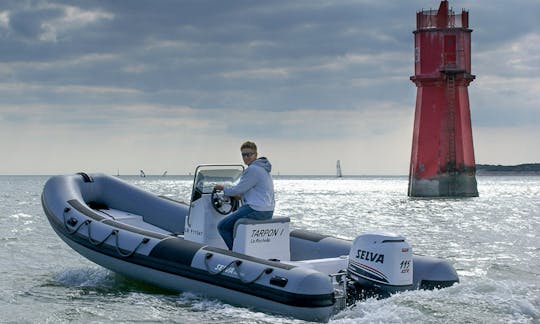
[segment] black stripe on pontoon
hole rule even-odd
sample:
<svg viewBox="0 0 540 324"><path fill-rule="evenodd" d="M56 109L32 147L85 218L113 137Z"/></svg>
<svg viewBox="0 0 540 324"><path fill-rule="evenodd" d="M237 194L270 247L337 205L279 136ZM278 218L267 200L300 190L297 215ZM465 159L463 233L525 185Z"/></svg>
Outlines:
<svg viewBox="0 0 540 324"><path fill-rule="evenodd" d="M290 232L290 236L305 240L313 241L314 242L318 242L325 238L329 237L331 236L326 235L318 234L320 233L311 232L303 230L294 230Z"/></svg>
<svg viewBox="0 0 540 324"><path fill-rule="evenodd" d="M201 244L189 241L179 238L172 238L172 237L166 240L163 240L156 245L152 250L149 256L154 258L166 260L176 264L181 264L187 266L191 266L192 260L196 253L200 250L202 246Z"/></svg>
<svg viewBox="0 0 540 324"><path fill-rule="evenodd" d="M191 262L196 252L205 246L194 242L185 241L184 239L171 236L161 241L156 247L161 244L169 248L163 248L161 252L151 253L149 257L136 253L128 258L121 258L114 247L103 244L98 247L90 243L87 237L77 233L71 235L67 232L63 223L51 212L42 195L42 206L54 230L60 235L86 248L119 260L141 266L199 281L251 295L296 307L326 307L334 305L334 293L314 295L300 294L284 291L255 283L245 284L239 279L221 275L212 276L206 271L191 267ZM181 252L177 249L170 249L175 245L181 246L181 250L186 247L187 251L183 251L180 257L175 255ZM215 248L215 252L224 253L221 249Z"/></svg>

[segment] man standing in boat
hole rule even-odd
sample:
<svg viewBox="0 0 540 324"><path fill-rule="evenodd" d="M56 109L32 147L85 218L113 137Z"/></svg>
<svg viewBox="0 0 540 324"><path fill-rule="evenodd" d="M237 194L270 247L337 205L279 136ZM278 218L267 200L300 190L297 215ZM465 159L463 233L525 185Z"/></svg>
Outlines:
<svg viewBox="0 0 540 324"><path fill-rule="evenodd" d="M258 220L272 219L275 204L274 197L274 190L273 181L271 175L271 164L266 157L257 158L257 147L255 143L250 141L245 141L241 146L241 153L244 163L248 166L244 171L238 183L233 186L225 187L222 185L215 185L214 189L219 191L223 190L224 194L231 197L240 196L243 204L238 210L220 221L217 226L219 232L229 249L232 250L233 246L233 237L234 226L237 220L241 218L248 218Z"/></svg>

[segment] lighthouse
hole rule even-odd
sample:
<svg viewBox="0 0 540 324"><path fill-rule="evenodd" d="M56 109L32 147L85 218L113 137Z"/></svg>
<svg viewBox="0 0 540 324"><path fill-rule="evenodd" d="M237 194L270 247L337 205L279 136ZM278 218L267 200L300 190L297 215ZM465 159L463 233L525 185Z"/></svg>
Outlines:
<svg viewBox="0 0 540 324"><path fill-rule="evenodd" d="M410 165L408 195L416 197L471 197L478 196L468 92L467 87L476 78L471 73L471 32L468 11L463 10L457 14L449 8L448 1L441 1L438 10L423 10L417 13L417 27L414 32L415 48L414 54L415 74L410 79L416 85L417 89L412 149Z"/></svg>

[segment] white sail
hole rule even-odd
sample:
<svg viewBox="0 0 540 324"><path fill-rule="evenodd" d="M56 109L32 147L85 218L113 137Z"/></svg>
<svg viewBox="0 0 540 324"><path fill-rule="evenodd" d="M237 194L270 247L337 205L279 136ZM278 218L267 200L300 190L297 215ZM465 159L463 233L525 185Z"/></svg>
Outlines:
<svg viewBox="0 0 540 324"><path fill-rule="evenodd" d="M336 171L337 177L340 177L338 178L342 177L342 172L340 162L340 160L337 160L336 167Z"/></svg>

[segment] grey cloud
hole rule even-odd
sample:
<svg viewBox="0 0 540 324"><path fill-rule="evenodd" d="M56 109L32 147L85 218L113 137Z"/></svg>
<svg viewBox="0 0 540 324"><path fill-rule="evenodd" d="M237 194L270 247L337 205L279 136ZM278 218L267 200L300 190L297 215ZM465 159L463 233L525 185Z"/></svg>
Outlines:
<svg viewBox="0 0 540 324"><path fill-rule="evenodd" d="M17 97L4 93L4 102L31 102L48 101L58 104L75 104L79 101L100 104L111 102L127 105L131 103L179 104L200 108L220 108L266 110L289 110L309 107L313 109L370 109L365 103L381 98L400 102L410 100L414 85L407 79L412 72L413 34L416 10L438 6L438 1L377 2L369 1L194 1L34 1L32 6L17 9L17 2L10 2L10 23L13 33L1 36L9 49L0 52L0 60L6 64L10 62L47 62L51 64L37 67L33 64L12 70L12 74L0 76L0 81L47 85L54 87L69 85L131 89L133 92L112 92L99 95L92 93L52 93L45 87ZM540 6L536 2L520 1L510 11L516 13L521 7L521 19L515 22L520 28L498 27L491 22L502 2L494 2L486 8L477 3L451 2L454 7L464 6L471 10L474 50L480 50L505 40L511 40L538 27L538 20L529 16ZM77 7L81 10L109 13L112 17L78 29L64 31L56 42L28 42L29 38L37 41L43 32L42 23L62 15L61 5ZM366 62L344 62L342 67L324 68L327 64L334 64L350 54L367 56ZM103 55L101 60L76 62L88 54ZM249 71L267 71L258 77ZM355 84L354 80L360 78L368 81ZM492 34L483 26L493 26ZM383 59L384 53L397 53Z"/></svg>
<svg viewBox="0 0 540 324"><path fill-rule="evenodd" d="M9 17L9 26L14 34L21 37L25 40L29 40L36 41L45 31L43 28L43 22L59 16L60 14L59 10L55 9L48 9L46 10L25 10L13 13Z"/></svg>

